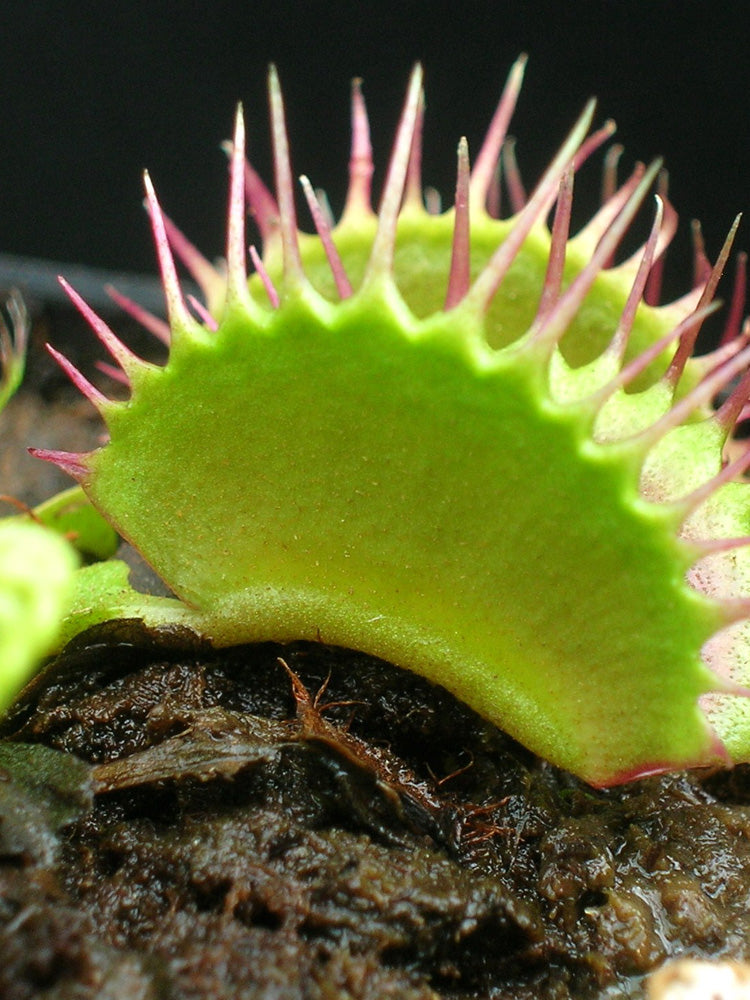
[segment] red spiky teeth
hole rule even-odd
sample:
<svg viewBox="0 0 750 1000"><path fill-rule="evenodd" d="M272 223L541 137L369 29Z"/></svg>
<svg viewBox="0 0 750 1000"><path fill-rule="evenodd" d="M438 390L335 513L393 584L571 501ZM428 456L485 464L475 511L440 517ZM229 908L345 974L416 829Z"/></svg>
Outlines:
<svg viewBox="0 0 750 1000"><path fill-rule="evenodd" d="M86 481L90 473L87 461L88 453L74 453L56 450L29 448L28 452L35 457L55 464L64 472L80 483Z"/></svg>

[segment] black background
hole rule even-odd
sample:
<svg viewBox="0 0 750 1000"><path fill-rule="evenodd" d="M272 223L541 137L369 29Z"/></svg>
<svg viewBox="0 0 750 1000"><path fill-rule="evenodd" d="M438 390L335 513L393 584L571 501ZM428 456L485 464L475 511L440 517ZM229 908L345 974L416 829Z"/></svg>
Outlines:
<svg viewBox="0 0 750 1000"><path fill-rule="evenodd" d="M689 282L690 256L687 221L696 215L702 219L710 255L715 256L735 213L750 208L750 91L746 76L748 40L745 4L647 0L577 0L573 2L335 3L170 2L126 3L5 0L0 17L0 251L104 267L152 271L154 264L142 199L141 170L148 166L166 210L210 257L222 253L227 165L219 143L229 136L236 101L245 102L251 157L268 178L265 78L268 61L277 62L286 98L295 169L328 189L335 210L342 206L349 138L349 80L363 76L379 170L387 156L411 64L419 58L425 65L427 97L425 181L451 194L456 142L462 133L476 152L512 60L523 50L530 54L526 83L512 126L526 183L534 181L589 95L599 95L598 122L614 116L625 151L623 173L637 160L663 154L671 175L671 195L683 222L670 267L678 290ZM598 169L588 168L578 187L580 203L599 189ZM750 246L746 224L738 245Z"/></svg>

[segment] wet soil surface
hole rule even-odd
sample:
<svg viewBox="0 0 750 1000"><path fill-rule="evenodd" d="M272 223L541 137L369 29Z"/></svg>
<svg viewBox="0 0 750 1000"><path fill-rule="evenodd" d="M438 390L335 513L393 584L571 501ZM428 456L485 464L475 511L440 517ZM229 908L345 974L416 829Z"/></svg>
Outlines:
<svg viewBox="0 0 750 1000"><path fill-rule="evenodd" d="M642 995L642 977L671 955L750 955L750 777L745 770L710 778L679 775L597 792L534 758L439 688L366 656L316 645L243 647L223 653L146 648L129 632L67 654L30 692L7 723L0 755L0 995L6 998L378 998L568 998Z"/></svg>
<svg viewBox="0 0 750 1000"><path fill-rule="evenodd" d="M387 1000L490 998L553 1000L643 996L645 974L677 954L750 958L750 770L711 776L682 774L598 792L536 759L439 688L363 655L316 645L242 647L221 654L173 639L158 643L125 625L114 634L92 636L49 666L5 723L0 744L0 996L7 1000L256 1000ZM95 447L101 428L42 355L35 374L4 415L3 490L31 503L67 484L50 465L15 457L12 441L72 449Z"/></svg>

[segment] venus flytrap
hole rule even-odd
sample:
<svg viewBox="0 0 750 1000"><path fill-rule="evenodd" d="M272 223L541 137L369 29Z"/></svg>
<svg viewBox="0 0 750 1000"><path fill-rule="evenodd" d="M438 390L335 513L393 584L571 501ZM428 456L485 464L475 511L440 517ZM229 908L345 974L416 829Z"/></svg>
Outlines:
<svg viewBox="0 0 750 1000"><path fill-rule="evenodd" d="M574 172L613 133L611 123L589 135L594 109L590 103L527 199L509 154L504 157L512 217L494 218L496 167L522 80L524 59L516 63L472 170L465 139L459 145L455 205L439 216L424 210L420 180L422 93L420 70L412 76L377 215L370 208L372 161L364 100L355 85L349 188L342 219L333 226L307 179L302 182L317 234L299 233L281 93L273 70L269 84L276 192L272 194L245 159L242 113L232 142L226 271L214 269L162 213L148 178L147 197L168 306L171 343L167 363L160 368L136 358L71 289L70 293L131 387L128 401L109 400L62 356L52 352L108 424L109 443L87 454L36 451L70 473L116 529L137 548L175 593L177 601L134 593L122 563L102 563L79 572L79 593L64 635L114 616L186 625L219 646L266 640L320 640L374 654L435 681L549 760L600 786L671 768L750 760L748 657L750 492L743 478L750 456L731 441L750 389L748 337L744 332L705 357L690 357L729 252L730 238L714 268L703 266L694 290L668 306L656 306L659 262L677 221L667 199L658 197L651 235L635 257L613 266L618 246L656 179L660 166L638 167L581 232L568 238ZM173 251L203 286L206 301L191 312L180 291ZM263 239L248 280L245 228L246 204ZM714 413L712 400L725 389L729 397Z"/></svg>

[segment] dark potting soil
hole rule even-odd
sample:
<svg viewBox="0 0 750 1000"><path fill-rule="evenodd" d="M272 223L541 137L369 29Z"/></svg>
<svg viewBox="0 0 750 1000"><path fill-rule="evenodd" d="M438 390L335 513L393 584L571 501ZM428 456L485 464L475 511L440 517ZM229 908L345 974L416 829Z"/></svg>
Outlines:
<svg viewBox="0 0 750 1000"><path fill-rule="evenodd" d="M72 651L51 666L6 722L0 758L0 995L8 1000L134 998L249 1000L253 998L509 998L528 1000L642 995L642 977L674 954L750 957L750 773L743 769L710 778L681 774L599 792L538 760L439 688L367 656L312 644L243 646L223 653L140 648L138 634L125 629L118 638Z"/></svg>
<svg viewBox="0 0 750 1000"><path fill-rule="evenodd" d="M157 644L130 625L111 634L92 636L52 664L5 722L0 745L0 996L5 1000L388 1000L491 998L535 1000L641 997L645 975L673 955L750 957L750 769L709 776L680 774L598 792L538 760L439 688L366 656L316 645L244 647L220 653L174 642ZM0 487L31 504L68 485L57 469L25 456L26 444L72 450L96 447L101 427L42 350L32 351L29 379L0 421ZM91 342L69 317L40 315L36 342L51 338L88 371Z"/></svg>

